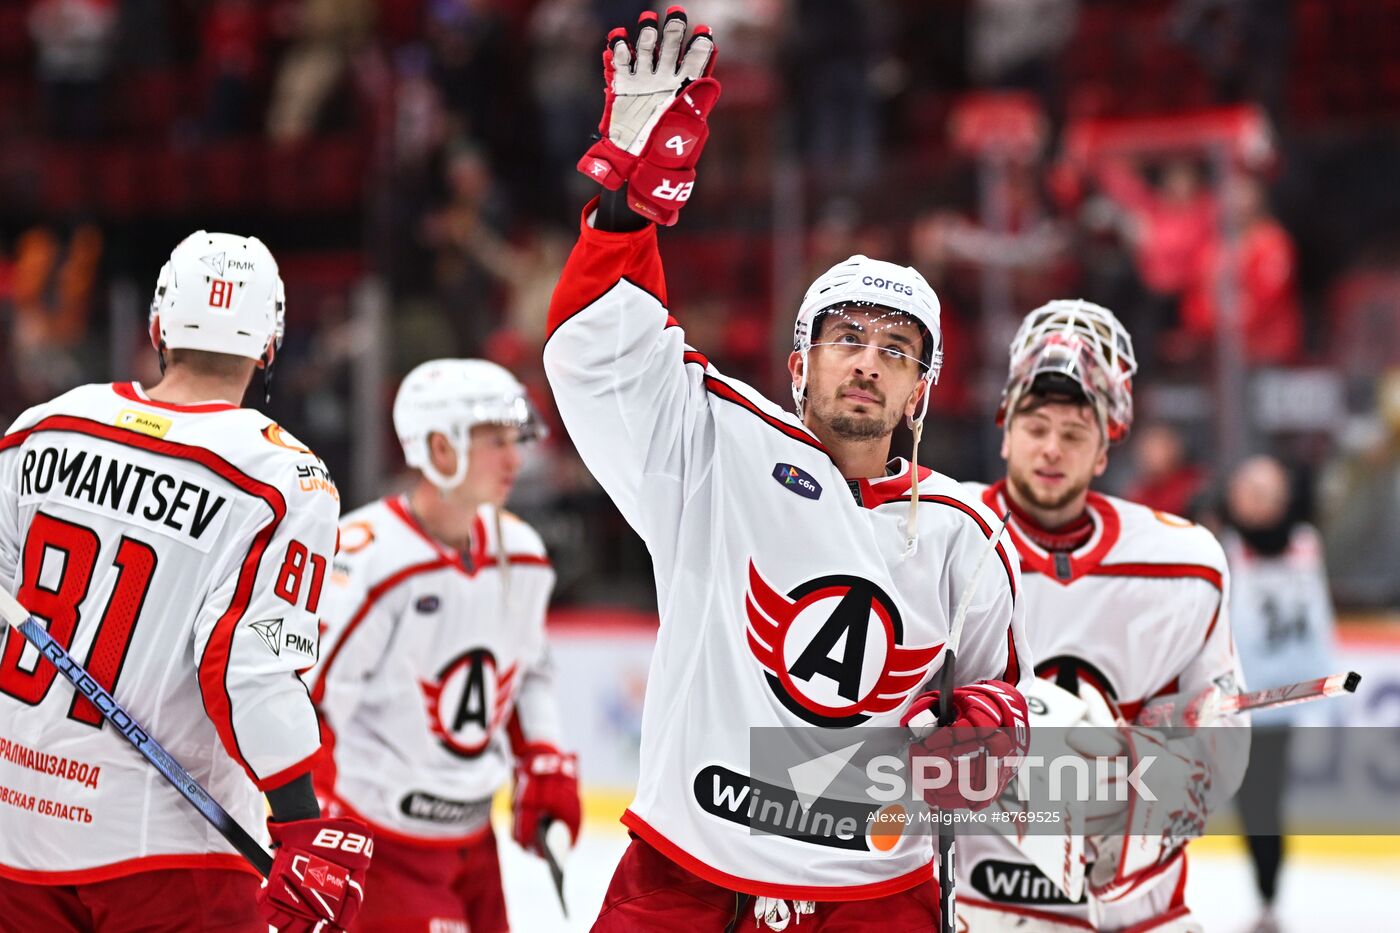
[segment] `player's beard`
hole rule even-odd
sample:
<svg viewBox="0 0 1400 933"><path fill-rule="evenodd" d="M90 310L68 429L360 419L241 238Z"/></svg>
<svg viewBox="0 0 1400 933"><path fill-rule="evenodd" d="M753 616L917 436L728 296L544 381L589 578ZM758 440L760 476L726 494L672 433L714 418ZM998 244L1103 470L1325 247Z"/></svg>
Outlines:
<svg viewBox="0 0 1400 933"><path fill-rule="evenodd" d="M1043 494L1036 489L1030 476L1030 470L1019 470L1013 467L1008 469L1008 482L1014 489L1021 500L1036 508L1047 511L1053 511L1063 508L1087 490L1092 480L1092 476L1086 477L1078 482L1073 482L1060 492L1053 494Z"/></svg>
<svg viewBox="0 0 1400 933"><path fill-rule="evenodd" d="M841 393L852 388L878 395L882 406L885 401L885 396L868 383L854 381L838 388L829 402L817 406L813 413L818 422L826 424L833 434L846 440L861 441L874 440L889 436L899 422L900 412L881 409L875 412L864 414L834 411L841 400Z"/></svg>

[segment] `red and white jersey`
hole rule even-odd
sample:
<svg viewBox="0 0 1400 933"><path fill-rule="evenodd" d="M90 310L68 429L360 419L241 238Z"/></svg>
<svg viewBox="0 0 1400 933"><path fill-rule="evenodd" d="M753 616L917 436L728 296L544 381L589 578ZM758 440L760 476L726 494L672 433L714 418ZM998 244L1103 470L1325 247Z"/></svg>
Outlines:
<svg viewBox="0 0 1400 933"><path fill-rule="evenodd" d="M327 642L319 666L306 677L332 740L335 776L317 775L323 796L333 783L334 805L368 822L379 835L410 842L461 842L478 834L487 824L492 795L509 779L513 763L511 748L523 739L559 746L560 730L545 642L544 620L555 577L538 534L518 517L488 505L480 508L473 528L471 554L458 553L432 538L417 522L402 496L371 503L347 515L341 527L342 547L320 608Z"/></svg>
<svg viewBox="0 0 1400 933"><path fill-rule="evenodd" d="M584 461L650 549L658 593L660 626L643 709L638 792L622 822L656 849L697 876L740 892L785 898L840 900L880 896L930 882L932 845L927 834L872 841L863 826L852 843L756 833L750 827L750 728L820 726L841 729L898 726L902 713L940 666L952 616L992 535L994 517L949 478L922 471L915 552L906 552L911 483L907 464L885 479L859 481L854 492L822 445L797 419L742 383L725 377L684 342L684 333L668 313L654 226L632 234L599 232L586 225L553 297L545 362L559 411ZM957 656L959 683L998 678L1017 685L1031 668L1021 627L1018 571L1004 540L977 585Z"/></svg>
<svg viewBox="0 0 1400 933"><path fill-rule="evenodd" d="M274 788L308 771L320 744L315 711L296 672L314 664L319 646L315 612L335 546L339 496L321 461L263 414L222 402L179 406L149 400L136 384L83 386L23 414L0 443L0 579L48 630L255 838L264 832L265 809L259 789ZM9 631L0 654L0 877L67 885L160 868L213 867L252 870L222 837L35 652L18 632Z"/></svg>
<svg viewBox="0 0 1400 933"><path fill-rule="evenodd" d="M1090 492L1086 506L1095 528L1083 546L1068 552L1048 552L1028 535L1013 511L1007 532L1019 553L1025 593L1026 629L1038 675L1053 680L1061 667L1071 663L1079 675L1116 700L1128 721L1152 698L1182 692L1192 694L1214 686L1232 694L1244 688L1232 637L1227 598L1229 576L1222 548L1210 531L1198 524L1115 497ZM960 887L959 900L974 903L989 901L1023 912L1041 910L1082 919L1088 916L1087 904L1069 905L1011 843L999 837L970 835L958 843L961 862L968 866L967 884ZM966 483L988 507L1003 515L1009 509L1004 480L990 486ZM1243 775L1232 758L1214 775L1218 791L1228 798ZM1162 878L1170 876L1181 856L1162 866ZM1247 716L1229 716L1222 725L1247 724Z"/></svg>

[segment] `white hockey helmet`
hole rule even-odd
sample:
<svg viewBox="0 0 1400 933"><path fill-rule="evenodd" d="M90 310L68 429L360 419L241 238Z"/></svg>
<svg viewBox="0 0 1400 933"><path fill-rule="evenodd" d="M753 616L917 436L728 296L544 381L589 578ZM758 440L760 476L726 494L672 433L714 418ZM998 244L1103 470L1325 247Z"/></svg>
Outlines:
<svg viewBox="0 0 1400 933"><path fill-rule="evenodd" d="M506 369L488 361L476 359L440 359L419 364L404 378L398 390L393 407L393 423L409 466L420 470L435 485L444 491L458 486L466 475L471 429L480 424L500 424L518 426L522 440L542 439L548 432L528 399L524 386ZM433 466L429 454L428 436L435 432L444 435L457 453L457 463L453 475L447 477Z"/></svg>
<svg viewBox="0 0 1400 933"><path fill-rule="evenodd" d="M256 238L200 230L177 245L160 271L150 310L151 339L157 349L192 349L235 355L271 363L285 330L285 292L275 259L265 245Z"/></svg>
<svg viewBox="0 0 1400 933"><path fill-rule="evenodd" d="M1050 301L1026 315L1011 343L1009 372L996 417L997 426L1005 426L1026 392L1035 389L1081 396L1093 406L1107 441L1114 444L1127 436L1133 419L1132 378L1138 369L1130 335L1112 312L1101 306L1081 299Z"/></svg>
<svg viewBox="0 0 1400 933"><path fill-rule="evenodd" d="M939 299L922 275L914 268L874 259L857 254L831 267L811 284L801 303L794 326L794 350L803 357L803 376L792 388L798 416L802 417L806 386L807 358L821 315L843 308L878 309L912 317L923 329L925 338L920 364L923 368L922 378L932 384L937 382L943 359L943 350ZM922 409L926 411L928 395L926 391Z"/></svg>

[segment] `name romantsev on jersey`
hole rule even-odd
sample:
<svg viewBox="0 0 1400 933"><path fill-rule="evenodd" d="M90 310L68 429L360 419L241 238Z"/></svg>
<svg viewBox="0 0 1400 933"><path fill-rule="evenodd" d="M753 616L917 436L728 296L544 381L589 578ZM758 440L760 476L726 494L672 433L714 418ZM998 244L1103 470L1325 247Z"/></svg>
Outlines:
<svg viewBox="0 0 1400 933"><path fill-rule="evenodd" d="M227 504L226 498L192 482L143 466L87 450L64 447L46 447L26 451L22 460L20 490L21 500L61 494L69 498L170 528L197 541L208 531Z"/></svg>

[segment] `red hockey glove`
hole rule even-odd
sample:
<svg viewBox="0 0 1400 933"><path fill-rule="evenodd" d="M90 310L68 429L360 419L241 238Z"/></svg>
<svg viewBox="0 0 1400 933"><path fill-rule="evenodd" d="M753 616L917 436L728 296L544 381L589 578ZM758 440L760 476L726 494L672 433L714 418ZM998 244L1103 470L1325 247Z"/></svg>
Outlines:
<svg viewBox="0 0 1400 933"><path fill-rule="evenodd" d="M373 844L372 832L359 821L344 818L307 820L284 823L269 822L268 827L276 848L273 866L266 885L257 896L259 915L281 933L336 933L350 928L362 903L364 878L371 860Z"/></svg>
<svg viewBox="0 0 1400 933"><path fill-rule="evenodd" d="M706 120L720 93L720 83L710 76L715 60L714 43L706 26L696 26L686 44L686 17L683 8L671 7L659 31L655 12L641 14L635 46L628 44L625 28L610 32L604 54L605 108L599 127L599 138L578 163L578 171L613 191L629 181L628 202L631 209L650 220L668 226L675 223L680 209L690 198L696 176L695 167L708 135Z"/></svg>
<svg viewBox="0 0 1400 933"><path fill-rule="evenodd" d="M526 745L517 757L515 776L513 838L524 849L542 857L537 836L543 820L558 820L568 828L572 842L576 842L581 822L581 808L577 777L576 755L563 753L546 743Z"/></svg>
<svg viewBox="0 0 1400 933"><path fill-rule="evenodd" d="M1013 686L999 681L986 681L954 689L953 701L957 717L951 727L937 727L938 691L918 696L900 721L915 733L909 750L912 778L929 806L941 810L965 809L981 810L999 796L1016 772L1029 743L1028 709L1025 699Z"/></svg>

